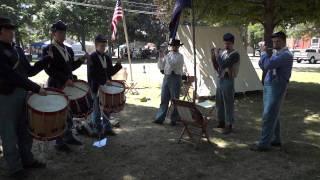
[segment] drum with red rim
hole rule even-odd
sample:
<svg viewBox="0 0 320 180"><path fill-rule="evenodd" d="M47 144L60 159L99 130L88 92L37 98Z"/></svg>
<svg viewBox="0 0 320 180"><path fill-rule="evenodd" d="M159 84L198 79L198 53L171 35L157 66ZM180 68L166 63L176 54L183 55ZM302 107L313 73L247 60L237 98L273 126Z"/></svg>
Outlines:
<svg viewBox="0 0 320 180"><path fill-rule="evenodd" d="M123 110L126 100L125 93L125 86L122 82L118 81L111 81L110 84L106 84L104 85L99 87L99 94L100 108L106 113L116 113L121 111L122 110Z"/></svg>
<svg viewBox="0 0 320 180"><path fill-rule="evenodd" d="M68 86L64 87L63 91L68 97L70 101L70 107L73 117L82 118L80 117L85 117L92 112L93 104L92 96L91 95L89 86L87 82L81 80L77 80L73 82L73 86Z"/></svg>
<svg viewBox="0 0 320 180"><path fill-rule="evenodd" d="M51 88L47 88L47 94L49 94L45 96L41 96L38 94L32 94L27 100L27 108L29 123L29 131L32 136L36 139L46 141L55 139L63 134L66 128L66 122L68 114L68 98L64 94L64 93L58 90Z"/></svg>

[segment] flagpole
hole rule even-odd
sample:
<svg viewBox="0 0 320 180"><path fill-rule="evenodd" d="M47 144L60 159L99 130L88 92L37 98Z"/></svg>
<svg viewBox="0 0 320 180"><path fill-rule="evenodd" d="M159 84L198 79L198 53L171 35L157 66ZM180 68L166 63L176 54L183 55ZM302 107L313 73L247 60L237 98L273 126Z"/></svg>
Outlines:
<svg viewBox="0 0 320 180"><path fill-rule="evenodd" d="M127 47L128 57L130 72L130 79L132 83L133 81L132 69L131 60L131 54L129 44L128 35L126 22L125 17L125 12L123 12L123 21L122 19L125 36L126 42Z"/></svg>
<svg viewBox="0 0 320 180"><path fill-rule="evenodd" d="M193 51L194 65L194 69L195 85L195 89L193 93L193 103L195 103L197 96L197 70L196 65L197 67L196 54L196 44L195 39L196 41L195 30L195 15L194 4L194 0L191 0L192 4L192 23L193 39Z"/></svg>

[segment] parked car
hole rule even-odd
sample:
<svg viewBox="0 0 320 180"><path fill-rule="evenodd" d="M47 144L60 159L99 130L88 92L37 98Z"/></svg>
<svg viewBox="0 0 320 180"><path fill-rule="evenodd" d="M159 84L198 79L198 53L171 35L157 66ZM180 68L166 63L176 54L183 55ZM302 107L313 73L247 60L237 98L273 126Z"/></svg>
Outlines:
<svg viewBox="0 0 320 180"><path fill-rule="evenodd" d="M294 52L294 59L296 59L298 63L301 63L303 61L309 61L310 64L316 64L318 60L319 62L320 60L320 49L314 49L308 48L310 49L303 49L297 52Z"/></svg>
<svg viewBox="0 0 320 180"><path fill-rule="evenodd" d="M290 51L293 55L293 60L297 60L298 56L300 55L300 51L303 51L300 49L290 49Z"/></svg>

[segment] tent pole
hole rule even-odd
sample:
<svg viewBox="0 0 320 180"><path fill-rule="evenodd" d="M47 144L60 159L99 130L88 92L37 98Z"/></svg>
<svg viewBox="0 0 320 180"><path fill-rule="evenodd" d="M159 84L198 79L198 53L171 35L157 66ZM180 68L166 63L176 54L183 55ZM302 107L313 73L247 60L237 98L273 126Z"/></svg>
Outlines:
<svg viewBox="0 0 320 180"><path fill-rule="evenodd" d="M194 64L194 70L195 84L195 88L193 94L193 103L197 102L196 101L197 95L197 74L196 71L197 73L196 65L197 67L196 56L196 44L195 39L196 41L195 30L195 15L194 4L194 0L192 0L192 23L193 39L193 48Z"/></svg>

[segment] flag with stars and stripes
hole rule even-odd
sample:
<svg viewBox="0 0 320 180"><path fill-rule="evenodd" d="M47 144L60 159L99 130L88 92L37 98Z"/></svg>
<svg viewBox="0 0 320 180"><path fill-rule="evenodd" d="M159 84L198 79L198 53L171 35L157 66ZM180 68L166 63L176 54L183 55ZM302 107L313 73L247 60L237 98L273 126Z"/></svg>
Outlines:
<svg viewBox="0 0 320 180"><path fill-rule="evenodd" d="M112 25L111 30L112 28L112 34L111 39L113 42L116 38L117 32L117 26L118 22L122 20L123 16L123 11L122 7L121 0L117 0L113 16L112 21Z"/></svg>

